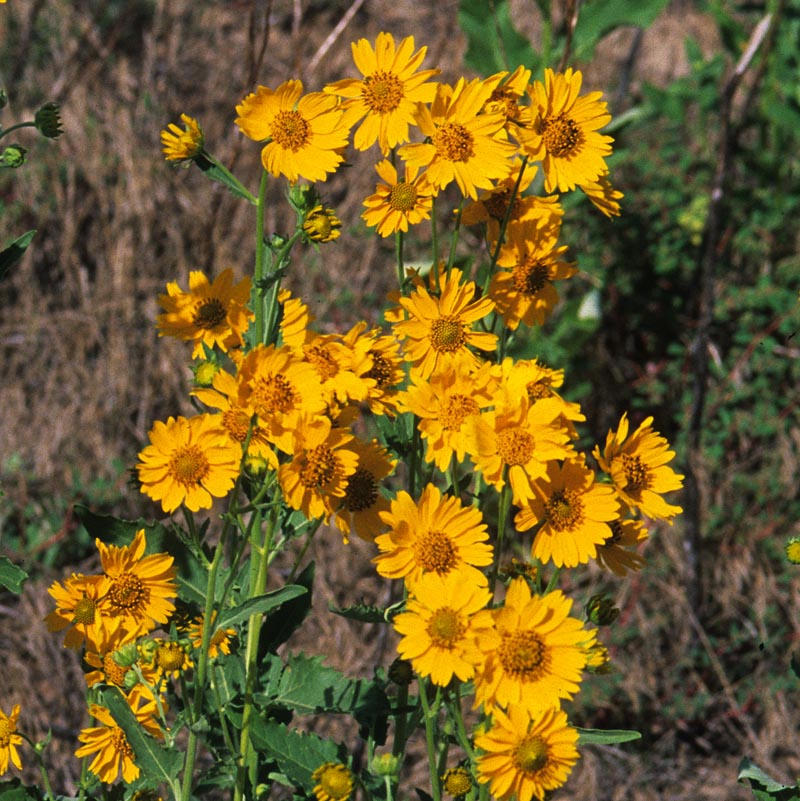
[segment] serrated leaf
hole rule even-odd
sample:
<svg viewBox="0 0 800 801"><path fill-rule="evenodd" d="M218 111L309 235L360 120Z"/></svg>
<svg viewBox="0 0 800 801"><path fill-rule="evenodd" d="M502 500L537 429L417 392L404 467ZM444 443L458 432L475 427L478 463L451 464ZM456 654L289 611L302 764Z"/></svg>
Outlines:
<svg viewBox="0 0 800 801"><path fill-rule="evenodd" d="M222 628L236 624L248 619L252 614L262 614L285 604L291 600L307 593L307 588L299 585L287 585L281 588L250 599L239 605L221 612L216 623L217 628Z"/></svg>
<svg viewBox="0 0 800 801"><path fill-rule="evenodd" d="M631 741L641 739L641 733L631 730L608 730L588 729L576 727L579 734L578 744L581 745L593 744L606 745Z"/></svg>
<svg viewBox="0 0 800 801"><path fill-rule="evenodd" d="M180 752L166 749L159 742L144 731L123 695L116 687L106 687L101 691L99 703L107 708L116 722L124 732L127 740L134 752L136 765L140 768L144 777L167 783L174 790L177 775L183 762L183 756Z"/></svg>
<svg viewBox="0 0 800 801"><path fill-rule="evenodd" d="M332 602L329 602L328 607L331 612L348 619L366 623L385 623L386 610L376 606L361 603L349 607L343 608L336 607Z"/></svg>
<svg viewBox="0 0 800 801"><path fill-rule="evenodd" d="M20 260L36 233L36 230L31 230L14 240L0 252L0 281L8 275L15 264Z"/></svg>
<svg viewBox="0 0 800 801"><path fill-rule="evenodd" d="M0 584L10 591L19 594L22 592L23 585L29 575L24 570L13 563L7 557L0 557Z"/></svg>
<svg viewBox="0 0 800 801"><path fill-rule="evenodd" d="M337 744L330 740L324 740L315 735L297 732L275 721L254 717L252 721L251 736L254 747L268 759L276 762L280 769L291 781L305 789L308 794L313 790L314 782L311 776L314 770L326 762L336 762L341 760Z"/></svg>
<svg viewBox="0 0 800 801"><path fill-rule="evenodd" d="M252 194L242 187L232 176L227 173L216 164L203 156L200 156L194 159L194 163L199 167L208 178L223 185L235 196L245 200L250 203L254 203L255 199Z"/></svg>

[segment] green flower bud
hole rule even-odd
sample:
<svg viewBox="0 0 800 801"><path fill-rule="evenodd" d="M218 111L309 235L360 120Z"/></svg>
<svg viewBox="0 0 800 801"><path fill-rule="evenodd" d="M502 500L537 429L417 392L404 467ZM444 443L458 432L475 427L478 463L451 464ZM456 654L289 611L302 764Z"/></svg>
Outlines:
<svg viewBox="0 0 800 801"><path fill-rule="evenodd" d="M131 667L139 660L139 652L135 643L129 643L122 646L114 652L112 657L114 662L121 667Z"/></svg>
<svg viewBox="0 0 800 801"><path fill-rule="evenodd" d="M27 149L17 144L6 146L0 154L0 167L15 168L22 166L26 160Z"/></svg>
<svg viewBox="0 0 800 801"><path fill-rule="evenodd" d="M135 687L139 684L139 678L137 674L134 670L129 670L125 673L122 686L125 690L129 692Z"/></svg>
<svg viewBox="0 0 800 801"><path fill-rule="evenodd" d="M381 754L376 754L371 761L370 766L370 771L373 775L380 776L393 776L397 775L399 768L399 759L391 753L385 753Z"/></svg>
<svg viewBox="0 0 800 801"><path fill-rule="evenodd" d="M0 109L1 109L6 107L9 99L5 89L0 88Z"/></svg>
<svg viewBox="0 0 800 801"><path fill-rule="evenodd" d="M388 679L399 686L407 686L414 680L414 672L410 662L404 659L396 658L389 667L388 672Z"/></svg>
<svg viewBox="0 0 800 801"><path fill-rule="evenodd" d="M55 139L59 137L62 133L61 124L59 113L60 108L59 104L52 102L48 102L36 111L34 119L34 123L36 127L42 135L48 138Z"/></svg>
<svg viewBox="0 0 800 801"><path fill-rule="evenodd" d="M614 606L614 601L603 593L592 596L586 606L586 615L591 622L599 626L606 626L612 624L620 614L620 610Z"/></svg>

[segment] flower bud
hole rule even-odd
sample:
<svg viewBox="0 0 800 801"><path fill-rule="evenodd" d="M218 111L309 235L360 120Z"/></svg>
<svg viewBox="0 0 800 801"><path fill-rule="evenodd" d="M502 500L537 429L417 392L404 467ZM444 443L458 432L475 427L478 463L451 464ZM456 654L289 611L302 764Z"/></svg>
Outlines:
<svg viewBox="0 0 800 801"><path fill-rule="evenodd" d="M129 692L137 686L140 682L139 677L134 670L128 670L124 676L122 685L125 690Z"/></svg>
<svg viewBox="0 0 800 801"><path fill-rule="evenodd" d="M54 102L48 102L37 110L34 117L34 122L35 126L43 136L53 139L58 138L62 132L60 115L59 117L60 105Z"/></svg>
<svg viewBox="0 0 800 801"><path fill-rule="evenodd" d="M0 88L0 109L4 108L7 106L9 99L5 89Z"/></svg>
<svg viewBox="0 0 800 801"><path fill-rule="evenodd" d="M604 594L600 593L592 596L586 606L586 615L591 622L599 626L606 626L611 624L616 620L620 613L619 609L615 607L612 599Z"/></svg>
<svg viewBox="0 0 800 801"><path fill-rule="evenodd" d="M325 207L321 205L316 205L307 215L303 223L303 230L308 240L315 242L328 242L333 241L340 236L341 221L336 217L333 209Z"/></svg>
<svg viewBox="0 0 800 801"><path fill-rule="evenodd" d="M380 776L393 776L397 775L399 768L399 761L397 757L390 753L384 753L382 754L376 754L371 761L370 766L370 771L373 775Z"/></svg>
<svg viewBox="0 0 800 801"><path fill-rule="evenodd" d="M468 793L473 786L472 776L469 770L464 767L457 767L453 768L449 768L441 778L444 791L449 795L458 798L462 797Z"/></svg>
<svg viewBox="0 0 800 801"><path fill-rule="evenodd" d="M209 360L204 360L193 366L194 384L200 387L210 387L216 374L220 371L220 366L213 361Z"/></svg>
<svg viewBox="0 0 800 801"><path fill-rule="evenodd" d="M112 657L114 662L121 667L131 667L139 660L139 649L135 643L127 643L115 651Z"/></svg>
<svg viewBox="0 0 800 801"><path fill-rule="evenodd" d="M6 146L0 154L0 167L15 168L22 166L26 160L27 149L17 144Z"/></svg>
<svg viewBox="0 0 800 801"><path fill-rule="evenodd" d="M410 661L398 658L393 661L388 670L388 677L391 681L399 686L407 686L414 680L414 673Z"/></svg>

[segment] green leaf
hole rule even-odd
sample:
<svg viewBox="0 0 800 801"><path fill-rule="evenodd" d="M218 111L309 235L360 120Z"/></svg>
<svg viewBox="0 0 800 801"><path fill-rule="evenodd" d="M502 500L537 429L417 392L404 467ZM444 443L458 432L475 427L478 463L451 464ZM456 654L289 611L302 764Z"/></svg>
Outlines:
<svg viewBox="0 0 800 801"><path fill-rule="evenodd" d="M331 740L324 740L315 735L302 733L289 729L284 725L271 720L255 717L251 719L251 736L254 747L261 752L270 760L274 760L285 775L309 794L313 791L314 782L311 776L314 770L326 762L334 762L343 761L339 747Z"/></svg>
<svg viewBox="0 0 800 801"><path fill-rule="evenodd" d="M255 199L251 193L236 180L233 176L211 160L201 155L194 159L194 163L201 169L208 178L221 184L227 188L232 194L255 205Z"/></svg>
<svg viewBox="0 0 800 801"><path fill-rule="evenodd" d="M259 659L263 658L268 652L273 652L290 637L293 632L298 628L311 610L313 582L315 571L315 564L312 560L306 567L295 579L294 584L306 588L307 592L283 604L280 615L272 615L267 618L261 631L261 641L259 645Z"/></svg>
<svg viewBox="0 0 800 801"><path fill-rule="evenodd" d="M22 592L22 585L29 576L24 570L13 563L7 557L0 557L0 585L2 585L12 592L19 594Z"/></svg>
<svg viewBox="0 0 800 801"><path fill-rule="evenodd" d="M307 593L307 588L299 585L287 585L279 589L249 599L240 605L221 612L215 624L218 628L234 625L248 619L253 614L263 614L286 603L291 600Z"/></svg>
<svg viewBox="0 0 800 801"><path fill-rule="evenodd" d="M17 778L13 778L0 781L0 801L41 801L43 795L40 789L36 787L27 787Z"/></svg>
<svg viewBox="0 0 800 801"><path fill-rule="evenodd" d="M640 739L641 735L639 732L630 730L608 730L588 729L576 727L579 734L578 744L581 745L593 744L606 745L631 741Z"/></svg>
<svg viewBox="0 0 800 801"><path fill-rule="evenodd" d="M386 610L380 607L361 603L345 608L338 608L330 601L328 607L331 612L348 619L364 623L384 623L386 620Z"/></svg>
<svg viewBox="0 0 800 801"><path fill-rule="evenodd" d="M20 260L36 233L36 230L30 230L13 241L0 252L0 280L4 279L10 272L13 266Z"/></svg>
<svg viewBox="0 0 800 801"><path fill-rule="evenodd" d="M800 797L797 786L782 785L767 774L746 756L741 760L737 777L737 781L748 780L751 784L751 789L757 797L761 796L778 801L797 801Z"/></svg>
<svg viewBox="0 0 800 801"><path fill-rule="evenodd" d="M123 695L116 687L106 687L101 691L99 703L107 708L116 722L124 732L127 740L134 752L136 765L140 768L144 777L167 783L174 790L177 776L183 762L183 756L179 751L167 749L160 745L157 740L146 733L142 728Z"/></svg>
<svg viewBox="0 0 800 801"><path fill-rule="evenodd" d="M514 26L511 17L509 0L496 0L490 5L484 0L461 0L458 15L459 24L467 38L467 50L464 58L467 65L481 74L486 75L505 70L513 70L521 64L538 72L539 64L539 57L525 37L520 34Z"/></svg>

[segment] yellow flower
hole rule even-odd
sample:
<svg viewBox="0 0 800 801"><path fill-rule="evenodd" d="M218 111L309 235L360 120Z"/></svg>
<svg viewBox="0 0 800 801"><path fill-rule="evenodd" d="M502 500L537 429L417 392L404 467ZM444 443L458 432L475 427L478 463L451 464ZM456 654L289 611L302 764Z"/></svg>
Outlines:
<svg viewBox="0 0 800 801"><path fill-rule="evenodd" d="M418 174L418 169L405 164L403 180L399 180L398 173L394 165L389 160L383 160L375 166L378 175L385 183L376 184L376 192L364 201L366 211L361 215L367 225L376 227L379 235L385 237L398 232L407 232L410 225L415 225L430 218L435 191L429 182L425 172Z"/></svg>
<svg viewBox="0 0 800 801"><path fill-rule="evenodd" d="M405 380L404 360L400 350L400 344L394 336L382 334L377 328L365 333L367 323L363 321L354 326L344 337L344 341L356 350L358 340L365 340L367 344L366 353L368 360L368 367L360 376L370 384L366 401L371 412L376 415L393 415L397 410L399 387Z"/></svg>
<svg viewBox="0 0 800 801"><path fill-rule="evenodd" d="M179 641L161 638L155 638L149 642L155 646L152 651L152 658L149 663L156 676L156 683L164 677L176 679L193 667L193 662L187 651L187 646Z"/></svg>
<svg viewBox="0 0 800 801"><path fill-rule="evenodd" d="M346 766L340 763L327 762L315 769L312 774L312 780L318 783L312 788L317 801L346 801L351 795L353 788L353 774Z"/></svg>
<svg viewBox="0 0 800 801"><path fill-rule="evenodd" d="M475 738L475 746L485 752L478 759L478 781L483 784L489 782L491 796L502 801L512 797L518 801L542 801L553 790L564 785L579 756L577 749L578 731L568 725L566 713L554 708L546 710L540 715L534 718L522 708L510 707L506 713L495 709L491 729Z"/></svg>
<svg viewBox="0 0 800 801"><path fill-rule="evenodd" d="M492 84L476 79L468 82L463 78L453 87L439 84L432 106L418 105L416 115L417 123L429 142L408 144L400 148L399 155L412 167L426 167L430 183L439 191L455 180L464 196L476 198L478 189L488 189L509 174L511 167L510 159L517 151L517 147L508 141L505 129L505 115L498 113L481 113L493 90Z"/></svg>
<svg viewBox="0 0 800 801"><path fill-rule="evenodd" d="M127 784L135 781L140 776L140 769L135 763L135 754L127 739L123 730L119 727L108 709L93 703L90 707L90 713L101 725L83 729L77 737L84 744L74 752L78 758L95 755L88 769L97 776L101 782L111 784L117 781L121 773L123 779ZM134 689L129 695L127 699L131 709L146 732L154 736L160 736L160 731L154 716L157 707L154 699L148 699L141 707L142 695L138 689Z"/></svg>
<svg viewBox="0 0 800 801"><path fill-rule="evenodd" d="M342 222L337 218L333 209L316 204L307 214L303 222L303 230L309 241L326 243L339 239Z"/></svg>
<svg viewBox="0 0 800 801"><path fill-rule="evenodd" d="M535 81L529 89L533 119L532 130L519 135L525 151L532 159L542 161L545 191L551 193L555 191L564 192L579 186L590 185L609 172L604 158L611 154L611 138L597 132L612 119L606 108L606 103L600 101L601 91L579 96L583 74L570 68L564 73L555 73L550 69L545 69L545 84Z"/></svg>
<svg viewBox="0 0 800 801"><path fill-rule="evenodd" d="M450 768L441 776L442 788L447 794L455 798L460 798L465 795L471 790L473 785L472 776L469 770L465 767Z"/></svg>
<svg viewBox="0 0 800 801"><path fill-rule="evenodd" d="M381 520L392 529L374 540L382 553L373 559L378 573L388 578L404 578L409 587L427 571L443 575L453 572L461 574L464 581L486 585L488 580L478 568L491 564L493 551L488 541L488 532L479 510L471 506L463 506L458 498L446 496L433 484L427 484L417 502L406 491L401 491L391 503L390 511L381 514Z"/></svg>
<svg viewBox="0 0 800 801"><path fill-rule="evenodd" d="M358 465L354 473L348 476L344 494L339 505L335 508L333 521L337 529L342 532L345 543L349 541L349 534L353 532L362 539L371 541L386 528L380 517L381 513L389 510L389 501L380 491L380 482L394 470L396 462L376 441L365 443L354 440L350 447L358 458Z"/></svg>
<svg viewBox="0 0 800 801"><path fill-rule="evenodd" d="M786 557L788 561L794 564L800 564L800 538L792 537L786 542L785 549Z"/></svg>
<svg viewBox="0 0 800 801"><path fill-rule="evenodd" d="M164 512L171 513L183 503L191 511L211 508L214 498L222 498L230 491L238 475L242 456L240 444L231 441L221 432L214 415L203 414L188 418L169 418L166 422L156 421L149 433L151 444L140 452L137 467L142 492L155 501L160 501Z"/></svg>
<svg viewBox="0 0 800 801"><path fill-rule="evenodd" d="M538 479L533 486L535 495L515 517L515 525L520 532L538 526L532 546L532 556L545 564L552 561L556 567L575 567L579 564L585 564L596 555L596 549L613 535L609 523L618 517L619 507L613 488L609 485L595 482L595 473L585 465L585 460L581 457L565 461L561 466L556 462L548 462L546 478Z"/></svg>
<svg viewBox="0 0 800 801"><path fill-rule="evenodd" d="M609 218L620 215L620 201L624 195L621 191L614 189L606 175L602 175L595 181L581 185L581 188L595 207Z"/></svg>
<svg viewBox="0 0 800 801"><path fill-rule="evenodd" d="M156 624L165 624L175 609L173 601L177 593L175 579L176 571L173 565L173 557L166 553L158 553L145 556L146 538L144 529L140 529L129 546L120 547L103 543L99 539L95 540L100 556L103 571L110 583L103 599L103 608L110 617L122 617L131 629L137 628L146 631L153 629Z"/></svg>
<svg viewBox="0 0 800 801"><path fill-rule="evenodd" d="M91 645L102 640L104 626L101 609L102 600L107 590L107 582L102 575L88 576L74 573L64 583L54 582L47 590L56 602L56 608L44 618L48 631L54 632L67 629L64 642L65 647L78 649L87 641Z"/></svg>
<svg viewBox="0 0 800 801"><path fill-rule="evenodd" d="M393 626L401 636L397 647L400 657L409 661L420 676L429 677L434 684L445 687L455 675L461 682L471 679L477 665L484 659L480 639L484 632L492 626L491 616L479 614L489 602L491 595L485 584L470 582L458 571L441 574L434 572L424 573L413 585L412 594L406 605L406 611L393 618Z"/></svg>
<svg viewBox="0 0 800 801"><path fill-rule="evenodd" d="M169 123L166 129L162 130L160 136L163 150L166 159L180 163L189 163L203 152L204 138L202 130L195 119L185 114L181 114L181 119L184 125L184 130L174 123Z"/></svg>
<svg viewBox="0 0 800 801"><path fill-rule="evenodd" d="M167 294L159 296L159 303L165 311L157 317L158 336L172 336L182 340L195 342L191 358L201 358L204 354L204 344L210 348L217 346L224 351L244 345L242 336L254 315L246 308L250 295L250 279L246 277L234 285L232 269L228 268L218 275L211 284L201 271L191 271L189 278L189 292L183 292L176 281L167 284Z"/></svg>
<svg viewBox="0 0 800 801"><path fill-rule="evenodd" d="M646 561L642 555L631 549L646 541L648 537L648 530L640 520L630 519L617 519L609 523L613 535L597 548L596 561L600 566L610 570L616 575L622 577L627 575L628 571L635 571L641 569Z"/></svg>
<svg viewBox="0 0 800 801"><path fill-rule="evenodd" d="M326 86L324 91L346 98L342 104L348 129L364 117L354 136L354 146L359 150L366 150L377 141L384 155L393 147L409 140L409 124L413 124L417 103L430 103L434 97L436 85L427 81L439 73L439 69L419 70L428 48L423 47L414 53L414 37L403 38L397 47L391 34L382 32L377 35L374 50L365 38L351 45L355 65L363 75L363 79L344 79Z"/></svg>
<svg viewBox="0 0 800 801"><path fill-rule="evenodd" d="M358 465L358 456L352 448L353 435L346 429L332 427L331 421L327 417L302 415L297 418L295 427L284 434L276 443L280 449L291 456L291 460L278 467L278 478L285 500L291 508L302 511L309 520L332 514L340 499L345 497L349 477L355 473Z"/></svg>
<svg viewBox="0 0 800 801"><path fill-rule="evenodd" d="M493 711L499 706L505 708L524 707L534 714L539 714L546 709L559 706L562 699L571 699L578 690L586 660L585 645L589 637L580 620L570 616L572 602L558 589L544 596L532 595L525 578L517 578L509 585L503 606L491 610L497 629L484 635L482 645L486 658L475 676L475 707L483 703L485 711Z"/></svg>
<svg viewBox="0 0 800 801"><path fill-rule="evenodd" d="M488 363L482 364L474 373L467 362L463 360L447 366L425 379L416 374L413 382L401 396L401 408L414 414L419 418L418 429L425 444L425 460L433 462L440 471L447 472L453 458L460 463L466 457L467 445L465 421L470 417L478 414L493 403L493 378Z"/></svg>
<svg viewBox="0 0 800 801"><path fill-rule="evenodd" d="M261 154L263 169L275 176L284 176L294 183L301 177L311 182L324 181L343 161L342 153L347 144L349 131L342 118L342 112L335 97L319 92L303 95L302 81L290 80L283 83L275 91L261 85L235 108L239 115L235 122L245 135L256 142L266 142Z"/></svg>
<svg viewBox="0 0 800 801"><path fill-rule="evenodd" d="M507 131L512 134L516 132L517 126L528 127L531 121L531 110L529 106L522 106L518 100L526 93L531 75L531 70L519 65L512 73L502 71L493 75L486 79L486 83L492 86L492 91L484 106L484 112L489 113L500 113L505 117Z"/></svg>
<svg viewBox="0 0 800 801"><path fill-rule="evenodd" d="M0 776L8 772L9 761L19 770L23 769L17 748L22 742L22 737L17 732L17 723L20 712L19 704L13 706L10 715L7 715L0 709Z"/></svg>
<svg viewBox="0 0 800 801"><path fill-rule="evenodd" d="M497 338L494 334L472 330L473 324L487 316L494 308L493 302L487 298L476 299L476 289L473 281L462 282L462 271L453 268L449 276L442 274L439 280L440 297L433 297L422 284L408 297L400 298L400 305L405 310L407 319L396 322L393 327L397 336L405 341L406 356L423 379L465 355L476 368L481 361L468 350L470 346L489 352L496 346Z"/></svg>
<svg viewBox="0 0 800 801"><path fill-rule="evenodd" d="M666 464L676 456L669 448L669 442L652 428L653 417L647 417L628 438L629 425L626 412L622 417L616 432L609 431L602 455L597 445L593 451L601 469L610 475L621 500L627 507L638 510L643 514L654 519L663 519L671 523L674 516L683 512L681 507L669 504L662 498L660 494L681 489L684 477L676 473Z"/></svg>
<svg viewBox="0 0 800 801"><path fill-rule="evenodd" d="M554 241L540 238L535 235L536 228L523 224L514 229L513 235L501 250L497 263L505 269L498 270L492 277L488 293L509 330L516 330L521 321L527 326L542 325L554 309L559 297L553 282L569 278L577 272L574 264L560 259L567 250L567 246L556 246Z"/></svg>
<svg viewBox="0 0 800 801"><path fill-rule="evenodd" d="M135 642L141 632L140 627L131 627L129 619L119 616L107 620L103 630L103 637L97 641L87 645L84 660L93 670L86 672L84 676L88 688L100 683L113 684L121 688L125 687L126 677L134 663L139 663L146 684L154 685L157 677L153 671L139 662ZM131 649L135 657L131 660L120 657ZM149 689L145 689L145 694L149 694Z"/></svg>
<svg viewBox="0 0 800 801"><path fill-rule="evenodd" d="M210 658L213 659L217 657L220 652L226 655L230 654L231 641L236 635L236 630L232 628L226 628L224 629L216 627L210 636L208 652ZM203 624L204 620L203 616L197 616L189 627L188 635L193 645L196 649L200 649L202 645ZM215 610L212 617L212 625L217 616L217 614Z"/></svg>

